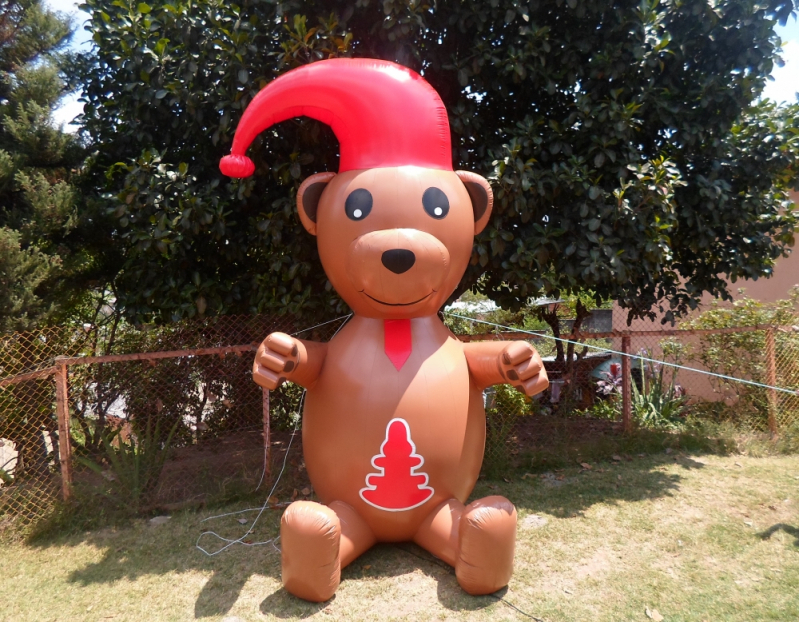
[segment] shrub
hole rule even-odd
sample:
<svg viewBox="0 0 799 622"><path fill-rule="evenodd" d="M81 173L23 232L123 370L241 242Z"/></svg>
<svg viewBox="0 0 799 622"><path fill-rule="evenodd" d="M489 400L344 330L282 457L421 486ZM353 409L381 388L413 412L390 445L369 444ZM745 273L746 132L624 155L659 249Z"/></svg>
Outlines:
<svg viewBox="0 0 799 622"><path fill-rule="evenodd" d="M708 371L763 383L767 382L766 330L702 335L697 358ZM712 303L710 308L694 319L683 323L680 328L693 329L709 329L756 326L790 326L799 322L799 287L795 287L786 299L771 303L764 303L745 296L728 306L722 306L717 302ZM714 390L734 405L734 409L700 407L694 409L697 414L707 412L711 419L718 420L722 415L738 422L746 421L757 429L765 429L769 410L768 394L766 389L721 378L711 378ZM774 332L777 372L776 382L779 386L794 387L799 385L799 332L778 330ZM781 417L787 421L799 417L799 399L788 397L780 400Z"/></svg>
<svg viewBox="0 0 799 622"><path fill-rule="evenodd" d="M487 392L486 425L486 439L483 470L486 475L491 478L499 477L505 474L512 468L513 458L512 449L509 444L514 427L520 417L531 413L531 401L523 394L507 385L497 385Z"/></svg>

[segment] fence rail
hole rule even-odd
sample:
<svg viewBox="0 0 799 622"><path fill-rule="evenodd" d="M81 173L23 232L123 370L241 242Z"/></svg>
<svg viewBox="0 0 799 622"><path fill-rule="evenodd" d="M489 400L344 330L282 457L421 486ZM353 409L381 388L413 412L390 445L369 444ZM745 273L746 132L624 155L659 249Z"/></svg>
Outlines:
<svg viewBox="0 0 799 622"><path fill-rule="evenodd" d="M17 384L22 382L44 378L54 375L56 372L56 367L54 366L39 370L20 374L15 376L3 379L0 379L0 388Z"/></svg>
<svg viewBox="0 0 799 622"><path fill-rule="evenodd" d="M482 334L457 335L459 339L464 342L505 340L518 339L570 342L578 344L588 339L597 340L603 339L616 340L620 343L621 365L621 406L623 430L629 433L632 429L632 394L630 382L631 374L631 360L637 358L651 361L650 357L637 357L631 353L631 338L636 337L653 338L722 335L731 335L743 333L761 332L765 334L765 354L767 373L762 383L768 392L768 428L772 435L778 435L777 411L778 391L790 392L799 397L799 389L778 388L775 336L775 332L788 333L799 333L799 326L758 325L709 329L677 329L653 331L617 330L606 332L577 332L560 336L521 330L502 331ZM693 372L718 377L723 375L701 369L688 369ZM598 350L612 351L611 349L588 345ZM747 379L737 379L746 383L754 383ZM669 364L663 360L662 364Z"/></svg>
<svg viewBox="0 0 799 622"><path fill-rule="evenodd" d="M69 501L81 489L110 489L136 507L172 506L223 497L254 486L271 473L272 453L286 450L281 431L295 427L301 391L289 384L270 394L251 382L251 357L263 337L272 331L297 332L293 319L255 316L199 320L150 330L118 329L112 344L99 327L93 336L75 328L47 329L0 338L0 401L0 532L24 528L48 513L58 497ZM625 432L644 424L645 395L659 375L661 386L679 387L691 402L714 417L733 416L740 428L778 434L784 427L799 424L799 397L754 387L742 388L702 373L708 371L738 375L774 387L799 388L799 330L793 326L756 325L733 328L646 331L574 332L559 338L578 343L570 360L553 343L554 336L507 330L457 336L461 341L526 339L532 341L544 357L552 385L540 399L525 402L501 391L489 397L486 461L507 461L547 441L546 427L569 418L581 429ZM637 357L643 350L645 359L689 363L702 371L664 370ZM328 341L341 323L333 322L302 336ZM293 468L303 470L300 447ZM128 482L124 468L140 469Z"/></svg>
<svg viewBox="0 0 799 622"><path fill-rule="evenodd" d="M260 344L253 344L191 349L112 355L66 357L56 357L56 361L62 365L85 365L97 363L107 363L148 360L155 360L191 356L221 355L232 353L255 352Z"/></svg>

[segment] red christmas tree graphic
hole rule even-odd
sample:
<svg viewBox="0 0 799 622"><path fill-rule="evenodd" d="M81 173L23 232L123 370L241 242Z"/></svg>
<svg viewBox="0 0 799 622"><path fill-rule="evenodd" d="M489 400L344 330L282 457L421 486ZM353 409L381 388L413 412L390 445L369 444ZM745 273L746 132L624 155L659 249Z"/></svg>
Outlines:
<svg viewBox="0 0 799 622"><path fill-rule="evenodd" d="M372 458L371 463L380 472L366 475L366 487L360 490L360 497L370 505L388 511L399 511L411 509L420 506L433 495L434 490L427 485L428 474L414 472L425 463L423 457L416 453L416 448L411 438L409 425L404 419L397 418L391 420L387 425L385 441L381 444L380 453Z"/></svg>

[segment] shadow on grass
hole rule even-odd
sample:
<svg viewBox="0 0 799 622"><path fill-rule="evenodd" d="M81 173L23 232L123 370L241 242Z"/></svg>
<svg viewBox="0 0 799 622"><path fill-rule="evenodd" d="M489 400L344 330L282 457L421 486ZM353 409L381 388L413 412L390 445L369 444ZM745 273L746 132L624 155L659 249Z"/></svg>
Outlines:
<svg viewBox="0 0 799 622"><path fill-rule="evenodd" d="M287 592L284 588L280 588L265 598L260 605L260 611L265 615L272 615L281 619L296 618L304 619L314 615L334 603L336 599L336 594L330 600L320 603L314 603L305 601L294 596Z"/></svg>
<svg viewBox="0 0 799 622"><path fill-rule="evenodd" d="M453 611L478 611L493 604L495 599L488 597L476 597L468 595L460 588L453 569L445 563L437 559L418 546L412 543L389 544L383 543L374 546L342 571L341 582L344 587L348 582L376 578L398 577L410 574L418 570L437 582L437 597L440 604ZM283 618L307 618L335 603L336 596L324 603L312 603L304 601L290 594L281 587L265 598L260 605L261 614ZM370 615L380 617L383 612L388 618L402 616L398 611L382 612L370 610ZM356 611L352 615L366 615Z"/></svg>
<svg viewBox="0 0 799 622"><path fill-rule="evenodd" d="M195 602L194 617L202 618L227 614L238 600L245 585L254 576L266 576L280 582L280 555L271 545L249 548L236 547L215 557L207 557L193 547L196 538L207 525L199 525L201 517L226 512L222 508L216 512L178 511L166 526L151 527L143 520L130 521L118 530L108 528L69 535L52 534L31 542L32 547L92 545L103 551L101 559L73 572L69 579L76 584L109 584L146 575L166 575L192 570L209 574ZM703 468L703 464L678 450L665 453L660 438L657 455L624 454L603 462L592 461L590 470L576 464L590 459L581 454L569 460L567 467L529 473L521 469L499 481L479 480L471 499L494 494L504 495L522 510L547 513L560 518L578 517L594 504L640 501L671 495L680 487L681 475L663 466L675 464L685 470ZM478 611L495 603L495 597L471 597L461 590L451 568L413 544L378 544L342 571L342 583L377 577L398 577L419 570L437 581L437 598L442 605L452 611ZM313 604L295 598L281 588L268 595L260 604L260 612L282 618L312 616L332 603ZM277 537L281 512L269 510L252 538L262 540ZM248 529L231 517L214 524L217 531L236 537ZM781 526L786 532L798 535L795 527ZM290 493L290 488L282 487L281 499Z"/></svg>
<svg viewBox="0 0 799 622"><path fill-rule="evenodd" d="M519 508L534 512L543 512L559 518L581 517L588 508L598 503L611 504L622 502L638 502L671 495L678 490L682 478L679 473L669 472L664 467L675 465L686 471L704 468L704 464L689 455L674 452L662 453L648 456L621 454L620 460L592 461L577 460L591 468L584 468L571 466L544 471L523 472L519 470L500 480L480 479L471 498L477 498L492 494L503 494Z"/></svg>
<svg viewBox="0 0 799 622"><path fill-rule="evenodd" d="M235 545L217 555L208 556L194 546L202 532L212 531L232 539L240 538L252 525L238 523L239 518L255 519L257 512L224 516L228 512L246 507L260 508L271 485L268 481L260 492L241 494L226 504L168 512L161 508L161 514L171 514L172 519L162 525L151 525L146 518L137 518L119 504L111 502L102 495L79 489L74 502L60 506L47 522L40 523L28 540L28 546L43 548L93 545L103 552L98 560L72 572L67 580L79 585L107 584L126 579L133 580L146 575L159 576L189 571L196 571L208 574L197 597L194 608L195 619L227 614L239 598L246 583L254 576L267 576L280 581L280 552L270 544L252 547ZM281 510L265 510L249 541L265 541L278 537ZM274 494L280 499L289 499L294 489L308 486L307 478L287 470ZM205 535L200 544L212 554L227 543ZM301 457L301 448L291 449L292 456Z"/></svg>
<svg viewBox="0 0 799 622"><path fill-rule="evenodd" d="M782 531L796 538L794 545L799 548L799 528L782 523L778 523L766 530L758 534L756 534L764 540L770 539L772 535L778 531Z"/></svg>
<svg viewBox="0 0 799 622"><path fill-rule="evenodd" d="M162 576L191 571L197 571L208 575L197 596L194 606L194 618L202 618L223 615L229 612L239 598L246 583L254 576L267 576L280 581L280 555L271 545L248 547L236 546L212 558L193 547L200 532L189 527L174 530L172 525L150 526L137 520L133 525L116 530L106 529L56 540L51 545L70 546L90 544L103 551L100 559L72 572L67 581L83 586L93 584L112 584L121 580L132 580L149 575ZM278 512L272 512L258 527L258 539L277 536L279 517ZM217 527L218 531L233 538L238 537L247 528L235 523ZM184 523L195 516L175 514L170 522L182 519ZM211 550L217 545L204 542ZM202 517L195 514L197 521L192 521L195 525Z"/></svg>

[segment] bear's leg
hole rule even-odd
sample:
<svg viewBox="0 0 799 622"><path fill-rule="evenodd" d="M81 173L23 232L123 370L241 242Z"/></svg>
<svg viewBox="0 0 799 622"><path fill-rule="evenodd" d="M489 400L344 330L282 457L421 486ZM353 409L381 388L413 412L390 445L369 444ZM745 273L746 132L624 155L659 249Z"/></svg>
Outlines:
<svg viewBox="0 0 799 622"><path fill-rule="evenodd" d="M502 496L490 496L472 502L464 510L460 519L458 534L458 557L455 564L456 576L461 587L467 592L473 595L480 595L492 593L507 585L512 574L516 532L517 517L515 506Z"/></svg>
<svg viewBox="0 0 799 622"><path fill-rule="evenodd" d="M341 527L341 532L339 552L340 568L344 568L375 544L376 539L371 530L366 523L355 511L352 507L342 501L333 501L329 506L338 516Z"/></svg>
<svg viewBox="0 0 799 622"><path fill-rule="evenodd" d="M311 501L296 501L287 508L281 520L282 566L282 581L286 590L297 597L314 602L323 602L332 597L339 585L341 569L374 544L374 537L366 525L348 505L341 502L333 502L329 507Z"/></svg>
<svg viewBox="0 0 799 622"><path fill-rule="evenodd" d="M281 542L282 581L286 590L297 597L314 602L322 602L332 597L338 587L340 579L339 551L340 531L340 522L335 512L326 506L311 501L296 501L287 508L282 517L280 530Z"/></svg>
<svg viewBox="0 0 799 622"><path fill-rule="evenodd" d="M429 552L452 566L456 565L458 554L458 538L461 516L464 510L464 505L455 498L444 502L431 512L422 524L414 537L414 542Z"/></svg>

